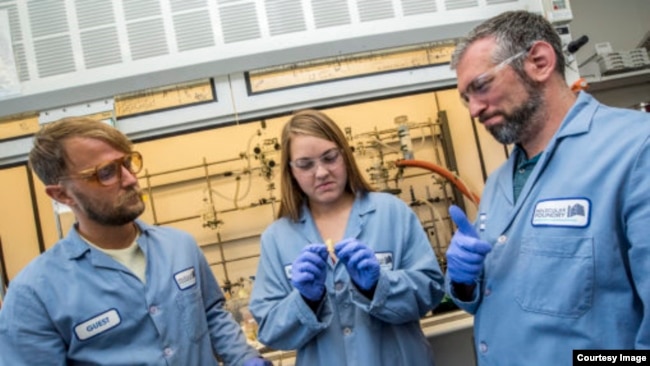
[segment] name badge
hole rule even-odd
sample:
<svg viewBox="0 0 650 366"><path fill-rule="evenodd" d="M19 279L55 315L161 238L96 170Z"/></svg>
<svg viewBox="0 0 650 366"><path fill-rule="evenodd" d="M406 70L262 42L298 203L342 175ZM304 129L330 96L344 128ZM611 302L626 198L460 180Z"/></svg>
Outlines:
<svg viewBox="0 0 650 366"><path fill-rule="evenodd" d="M182 290L188 289L196 284L196 280L195 269L192 267L189 268L174 274L174 279L179 289Z"/></svg>
<svg viewBox="0 0 650 366"><path fill-rule="evenodd" d="M75 326L74 331L79 340L83 341L105 332L115 327L121 323L121 319L116 309L111 309L88 320Z"/></svg>
<svg viewBox="0 0 650 366"><path fill-rule="evenodd" d="M291 278L292 264L287 264L289 265L285 265L284 268L285 274L288 280L291 280Z"/></svg>
<svg viewBox="0 0 650 366"><path fill-rule="evenodd" d="M553 199L537 202L533 213L532 222L532 226L576 227L580 228L589 226L590 220L590 216L591 202L585 198L563 198L561 199Z"/></svg>
<svg viewBox="0 0 650 366"><path fill-rule="evenodd" d="M379 263L381 269L384 270L393 270L394 263L393 258L393 254L390 252L376 252L375 255L376 258Z"/></svg>

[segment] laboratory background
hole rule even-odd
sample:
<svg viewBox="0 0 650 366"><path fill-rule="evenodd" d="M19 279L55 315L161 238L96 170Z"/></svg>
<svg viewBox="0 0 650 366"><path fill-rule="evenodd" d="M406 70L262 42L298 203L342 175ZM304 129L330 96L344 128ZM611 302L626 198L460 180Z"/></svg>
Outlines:
<svg viewBox="0 0 650 366"><path fill-rule="evenodd" d="M69 209L53 202L26 163L32 135L45 124L66 116L89 116L105 121L127 134L144 158L144 168L137 178L145 193L146 210L141 218L148 223L182 229L196 237L228 299L228 306L252 343L277 365L293 365L293 353L270 350L255 340L255 325L246 308L260 253L259 235L275 218L279 204L279 141L281 128L292 112L306 107L322 110L341 126L367 179L377 190L389 192L403 199L418 215L443 270L445 250L455 229L446 211L450 204L462 206L473 220L486 177L508 158L511 147L498 144L470 115L459 99L454 72L448 66L456 41L481 21L508 10L524 9L544 14L555 26L564 43L568 62L567 81L578 90L586 90L605 104L650 112L650 0L567 0L0 0L0 300L15 275L30 261L66 234L75 220ZM475 365L472 346L472 317L445 301L421 322L424 331L431 342L438 365Z"/></svg>

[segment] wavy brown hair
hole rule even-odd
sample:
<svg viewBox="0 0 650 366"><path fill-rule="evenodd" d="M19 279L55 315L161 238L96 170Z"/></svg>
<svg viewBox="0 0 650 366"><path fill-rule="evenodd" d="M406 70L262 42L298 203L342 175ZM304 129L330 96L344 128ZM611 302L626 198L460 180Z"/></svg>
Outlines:
<svg viewBox="0 0 650 366"><path fill-rule="evenodd" d="M95 139L105 142L120 152L128 153L132 152L132 143L123 133L108 124L86 117L66 117L46 125L34 135L33 147L29 154L29 164L42 182L46 185L57 184L62 176L66 175L69 158L66 154L64 143L70 138L78 137Z"/></svg>
<svg viewBox="0 0 650 366"><path fill-rule="evenodd" d="M301 209L307 198L292 174L289 162L291 161L290 150L292 138L299 135L311 136L334 142L341 149L347 174L346 191L355 194L360 193L364 194L374 190L365 179L361 173L354 158L352 150L348 143L344 134L337 124L323 112L311 109L295 112L284 126L281 135L281 199L278 217L287 217L295 221L299 218Z"/></svg>

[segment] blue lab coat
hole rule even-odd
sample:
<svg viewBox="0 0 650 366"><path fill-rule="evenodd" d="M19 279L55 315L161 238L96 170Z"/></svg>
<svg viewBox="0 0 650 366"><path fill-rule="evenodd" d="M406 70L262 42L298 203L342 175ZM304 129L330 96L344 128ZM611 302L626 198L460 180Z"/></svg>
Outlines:
<svg viewBox="0 0 650 366"><path fill-rule="evenodd" d="M513 202L513 172L516 156L524 152L516 149L505 164L490 176L483 193L475 226L481 238L494 246L485 259L484 271L471 301L462 303L452 291L452 297L459 306L475 316L474 328L477 357L479 366L572 365L572 349L650 349L650 114L604 106L583 91L544 151L527 181L517 202Z"/></svg>
<svg viewBox="0 0 650 366"><path fill-rule="evenodd" d="M11 281L0 315L0 365L180 365L218 365L214 355L217 351L227 365L241 365L244 360L258 355L257 351L248 345L240 327L224 307L224 297L201 250L189 234L170 228L151 226L136 220L140 233L137 242L146 257L146 284L142 283L131 271L102 252L89 246L73 227L65 238L33 261Z"/></svg>
<svg viewBox="0 0 650 366"><path fill-rule="evenodd" d="M373 298L368 299L352 284L344 263L328 261L325 298L317 312L313 312L290 283L291 264L308 243L323 243L309 210L304 207L300 218L296 223L284 217L274 222L262 235L261 256L249 306L259 324L258 339L271 348L282 350L297 350L297 365L374 365L433 365L433 356L429 344L421 329L419 320L439 303L444 293L444 280L429 241L415 213L400 199L385 193L370 193L356 198L344 233L346 238L354 237L366 244L374 250L381 266L380 276Z"/></svg>

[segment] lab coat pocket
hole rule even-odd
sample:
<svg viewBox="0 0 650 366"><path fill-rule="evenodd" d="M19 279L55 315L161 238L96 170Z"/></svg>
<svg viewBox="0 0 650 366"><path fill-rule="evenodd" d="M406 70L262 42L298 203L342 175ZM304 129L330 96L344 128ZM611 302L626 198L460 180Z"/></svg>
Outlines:
<svg viewBox="0 0 650 366"><path fill-rule="evenodd" d="M553 316L573 318L579 317L591 308L593 299L594 274L593 237L558 237L540 236L538 237L524 237L522 243L514 272L517 276L515 292L515 298L520 307L526 311L546 314Z"/></svg>
<svg viewBox="0 0 650 366"><path fill-rule="evenodd" d="M176 302L180 312L183 327L192 341L196 342L200 340L207 331L207 322L202 298L198 286L193 287L182 291L176 296Z"/></svg>

